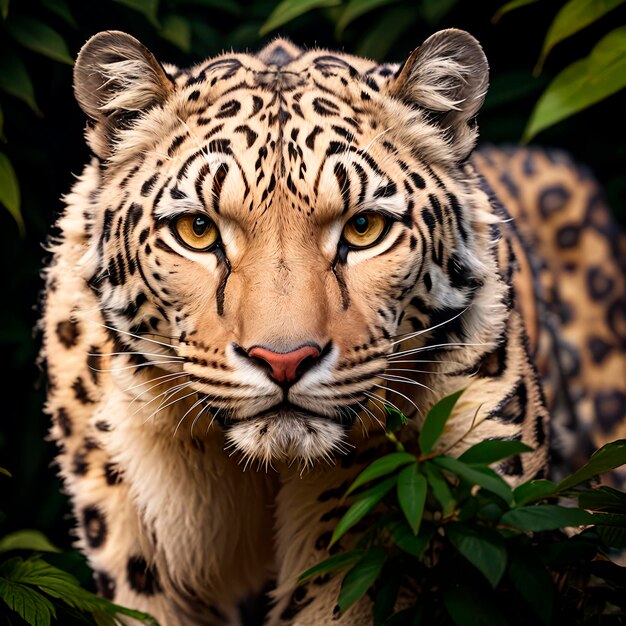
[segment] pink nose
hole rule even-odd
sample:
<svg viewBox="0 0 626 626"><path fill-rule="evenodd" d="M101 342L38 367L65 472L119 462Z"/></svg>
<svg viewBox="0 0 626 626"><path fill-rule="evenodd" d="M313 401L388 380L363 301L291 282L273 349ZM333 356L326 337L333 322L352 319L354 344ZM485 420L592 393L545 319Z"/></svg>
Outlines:
<svg viewBox="0 0 626 626"><path fill-rule="evenodd" d="M248 356L252 358L256 358L266 362L271 367L271 377L280 383L291 382L295 381L302 372L302 363L307 359L315 359L319 357L321 353L318 347L311 345L306 345L293 351L285 353L277 353L262 347L254 347L248 351Z"/></svg>

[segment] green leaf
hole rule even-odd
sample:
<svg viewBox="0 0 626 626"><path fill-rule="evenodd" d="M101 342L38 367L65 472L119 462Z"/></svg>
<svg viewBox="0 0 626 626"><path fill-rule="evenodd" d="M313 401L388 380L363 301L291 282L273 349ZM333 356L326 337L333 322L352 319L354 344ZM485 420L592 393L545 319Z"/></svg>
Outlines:
<svg viewBox="0 0 626 626"><path fill-rule="evenodd" d="M184 4L195 5L205 7L209 7L212 9L233 15L242 15L242 7L234 0L178 0L176 4L179 5Z"/></svg>
<svg viewBox="0 0 626 626"><path fill-rule="evenodd" d="M401 584L401 576L395 573L388 577L385 577L385 581L376 594L374 602L373 613L374 626L381 626L385 623L386 619L392 615L393 611Z"/></svg>
<svg viewBox="0 0 626 626"><path fill-rule="evenodd" d="M435 457L432 462L444 469L454 474L473 485L478 485L483 488L496 494L508 503L511 503L513 499L513 494L509 486L501 477L488 467L482 466L469 465L462 462L455 458L443 455L439 457Z"/></svg>
<svg viewBox="0 0 626 626"><path fill-rule="evenodd" d="M375 479L393 472L397 469L408 464L417 462L416 458L411 454L404 452L396 452L382 457L376 460L367 467L356 479L345 494L348 495L363 485Z"/></svg>
<svg viewBox="0 0 626 626"><path fill-rule="evenodd" d="M346 27L355 20L365 14L373 11L382 6L398 2L398 0L349 0L342 12L336 24L335 31L335 38L340 39Z"/></svg>
<svg viewBox="0 0 626 626"><path fill-rule="evenodd" d="M435 26L452 10L459 0L422 0L421 7L421 12L422 16L429 26Z"/></svg>
<svg viewBox="0 0 626 626"><path fill-rule="evenodd" d="M43 552L53 552L57 553L61 551L56 547L40 532L36 530L20 530L7 535L0 540L0 553L15 550L27 550Z"/></svg>
<svg viewBox="0 0 626 626"><path fill-rule="evenodd" d="M158 16L159 0L113 0L116 2L142 14L151 24L157 28L160 27Z"/></svg>
<svg viewBox="0 0 626 626"><path fill-rule="evenodd" d="M546 504L518 508L506 512L500 519L501 525L514 527L524 531L538 532L595 523L594 516L586 511L575 508L568 508L558 505Z"/></svg>
<svg viewBox="0 0 626 626"><path fill-rule="evenodd" d="M626 493L617 490L607 486L601 486L596 488L583 492L578 495L578 503L581 508L614 513L622 513L626 511Z"/></svg>
<svg viewBox="0 0 626 626"><path fill-rule="evenodd" d="M10 0L0 0L0 16L4 19L8 18Z"/></svg>
<svg viewBox="0 0 626 626"><path fill-rule="evenodd" d="M617 550L624 550L626 547L626 528L614 526L598 526L596 530L601 540L607 547L616 549Z"/></svg>
<svg viewBox="0 0 626 626"><path fill-rule="evenodd" d="M159 32L159 36L176 46L185 52L191 52L191 37L192 33L190 23L184 18L178 15L172 14L163 18L162 22L162 26Z"/></svg>
<svg viewBox="0 0 626 626"><path fill-rule="evenodd" d="M349 570L342 582L338 600L338 604L341 612L343 613L363 596L374 583L379 575L386 559L386 552L381 548L375 548L368 551L358 563Z"/></svg>
<svg viewBox="0 0 626 626"><path fill-rule="evenodd" d="M10 609L14 611L22 617L26 622L32 626L49 626L51 622L52 617L56 617L56 611L51 601L43 595L31 587L11 579L12 568L11 565L15 564L15 559L5 563L9 568L3 567L3 573L0 577L0 597Z"/></svg>
<svg viewBox="0 0 626 626"><path fill-rule="evenodd" d="M509 622L493 607L489 599L481 597L475 593L474 589L467 586L451 589L444 591L443 598L446 609L456 626L509 626Z"/></svg>
<svg viewBox="0 0 626 626"><path fill-rule="evenodd" d="M396 484L397 476L393 476L381 482L370 489L358 495L356 500L340 520L334 530L329 546L331 546L353 526L357 523L370 511L377 505L380 501L393 487Z"/></svg>
<svg viewBox="0 0 626 626"><path fill-rule="evenodd" d="M12 475L10 471L3 467L0 467L0 474L2 474L9 477L10 478L12 478Z"/></svg>
<svg viewBox="0 0 626 626"><path fill-rule="evenodd" d="M415 535L418 533L423 514L427 491L427 482L425 477L420 473L417 463L408 466L399 473L397 480L397 494L400 507L404 514L406 519Z"/></svg>
<svg viewBox="0 0 626 626"><path fill-rule="evenodd" d="M532 480L526 483L519 485L513 492L515 500L516 506L520 506L533 501L545 499L555 493L557 485L549 480L540 479L538 480Z"/></svg>
<svg viewBox="0 0 626 626"><path fill-rule="evenodd" d="M459 523L451 523L445 526L446 535L454 547L483 574L493 588L497 586L505 571L507 562L507 553L503 539L497 532L484 528L477 527L473 528Z"/></svg>
<svg viewBox="0 0 626 626"><path fill-rule="evenodd" d="M506 14L512 11L525 6L538 2L540 0L512 0L499 8L492 18L492 23L496 23Z"/></svg>
<svg viewBox="0 0 626 626"><path fill-rule="evenodd" d="M523 141L527 143L539 132L619 91L626 86L626 25L610 32L594 47L589 56L570 65L557 75L539 99L532 113L524 134Z"/></svg>
<svg viewBox="0 0 626 626"><path fill-rule="evenodd" d="M626 440L623 439L607 444L592 454L590 460L583 466L571 475L562 480L557 486L559 492L569 489L577 485L587 481L596 476L602 474L626 464ZM624 27L624 44L626 53L626 27Z"/></svg>
<svg viewBox="0 0 626 626"><path fill-rule="evenodd" d="M38 53L60 62L73 65L73 61L63 37L45 23L29 17L17 16L7 22L7 29L14 39L23 46Z"/></svg>
<svg viewBox="0 0 626 626"><path fill-rule="evenodd" d="M68 4L63 0L41 0L42 4L50 11L57 15L67 23L75 28L79 28Z"/></svg>
<svg viewBox="0 0 626 626"><path fill-rule="evenodd" d="M518 454L532 451L533 449L519 441L509 440L494 440L481 441L470 448L458 458L465 463L477 463L489 465Z"/></svg>
<svg viewBox="0 0 626 626"><path fill-rule="evenodd" d="M517 549L509 555L508 575L513 585L520 595L524 598L545 624L551 624L554 602L554 585L551 577L544 565L533 550L525 550Z"/></svg>
<svg viewBox="0 0 626 626"><path fill-rule="evenodd" d="M408 423L407 417L400 411L394 408L389 406L385 406L386 414L386 431L391 432L395 432Z"/></svg>
<svg viewBox="0 0 626 626"><path fill-rule="evenodd" d="M422 524L419 532L417 536L414 535L411 529L403 519L401 519L388 526L394 543L403 551L421 560L423 557L424 553L435 533L435 526L426 523Z"/></svg>
<svg viewBox="0 0 626 626"><path fill-rule="evenodd" d="M0 105L0 141L5 142L7 141L5 136L4 133L4 115L2 107Z"/></svg>
<svg viewBox="0 0 626 626"><path fill-rule="evenodd" d="M441 506L444 517L448 517L454 512L457 503L452 494L449 484L438 468L430 462L425 462L423 466L428 483L431 488L434 498L438 501Z"/></svg>
<svg viewBox="0 0 626 626"><path fill-rule="evenodd" d="M316 8L337 6L341 4L341 0L282 0L275 8L269 16L267 20L261 27L259 32L260 36L264 36L270 32L300 16Z"/></svg>
<svg viewBox="0 0 626 626"><path fill-rule="evenodd" d="M382 15L365 35L360 37L356 50L356 55L379 60L384 59L393 45L415 22L418 18L418 6L400 6L391 8Z"/></svg>
<svg viewBox="0 0 626 626"><path fill-rule="evenodd" d="M20 193L19 184L14 170L11 163L5 154L0 153L0 203L6 207L15 220L21 233L24 233L24 224L20 208Z"/></svg>
<svg viewBox="0 0 626 626"><path fill-rule="evenodd" d="M537 75L541 70L546 59L550 52L557 44L588 26L624 2L624 0L569 0L559 11L551 24L543 44L541 53L534 71Z"/></svg>
<svg viewBox="0 0 626 626"><path fill-rule="evenodd" d="M38 115L42 115L35 100L34 90L32 82L23 62L15 53L10 50L4 50L0 57L0 90L1 90L23 101Z"/></svg>
<svg viewBox="0 0 626 626"><path fill-rule="evenodd" d="M298 581L303 581L317 575L327 573L335 573L348 568L361 559L365 552L358 550L338 554L330 557L303 572L299 577Z"/></svg>
<svg viewBox="0 0 626 626"><path fill-rule="evenodd" d="M443 432L447 421L452 413L454 406L464 390L460 390L439 400L429 411L426 417L419 436L419 444L422 454L430 454L434 446Z"/></svg>

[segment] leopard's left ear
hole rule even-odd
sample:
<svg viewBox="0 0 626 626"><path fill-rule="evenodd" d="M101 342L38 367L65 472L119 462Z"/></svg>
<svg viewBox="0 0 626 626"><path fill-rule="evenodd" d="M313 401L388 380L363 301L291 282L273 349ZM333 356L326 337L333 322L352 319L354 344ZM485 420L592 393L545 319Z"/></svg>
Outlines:
<svg viewBox="0 0 626 626"><path fill-rule="evenodd" d="M466 158L474 147L477 137L473 122L484 101L489 81L489 70L486 57L478 41L467 32L455 29L448 29L437 32L429 38L411 54L389 86L389 93L409 104L418 106L430 113L430 117L444 130L460 161Z"/></svg>

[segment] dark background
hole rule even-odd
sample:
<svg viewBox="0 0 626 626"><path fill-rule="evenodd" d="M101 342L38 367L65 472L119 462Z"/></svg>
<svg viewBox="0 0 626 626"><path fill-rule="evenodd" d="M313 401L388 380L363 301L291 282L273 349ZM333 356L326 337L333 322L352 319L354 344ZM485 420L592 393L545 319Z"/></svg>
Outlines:
<svg viewBox="0 0 626 626"><path fill-rule="evenodd" d="M62 205L60 197L67 192L89 156L82 138L84 118L73 98L70 67L16 45L9 33L10 21L17 15L34 16L62 34L73 57L88 37L105 28L125 30L143 41L161 60L185 66L226 49L255 49L280 33L309 48L316 45L361 52L399 62L428 35L443 27L465 28L481 41L491 65L492 87L479 120L483 142L518 143L536 100L552 78L568 64L588 54L593 45L608 31L625 22L623 6L554 49L539 79L531 76L545 33L561 3L541 1L504 16L496 26L490 20L502 2L459 0L426 0L402 1L378 8L353 21L338 42L334 36L337 8L314 10L262 38L258 31L277 4L269 1L223 0L160 0L158 16L175 15L186 19L192 35L186 52L168 41L144 15L112 0L64 0L76 21L74 26L48 9L59 1L11 0L7 21L0 20L0 55L10 48L22 57L34 82L36 98L43 115L39 118L22 102L0 92L7 142L0 149L9 156L20 181L25 234L21 235L10 213L0 206L0 265L1 269L0 342L2 359L2 404L0 434L0 465L10 469L13 479L0 477L1 509L7 515L0 533L22 528L40 528L60 547L69 547L70 511L54 473L52 444L45 440L49 420L42 412L45 388L44 376L35 365L39 343L34 327L38 317L38 295L42 287L40 272L47 256L43 244ZM533 143L563 148L591 167L605 188L614 214L623 225L626 220L626 176L622 175L626 162L625 90L537 135ZM372 31L386 23L384 36Z"/></svg>

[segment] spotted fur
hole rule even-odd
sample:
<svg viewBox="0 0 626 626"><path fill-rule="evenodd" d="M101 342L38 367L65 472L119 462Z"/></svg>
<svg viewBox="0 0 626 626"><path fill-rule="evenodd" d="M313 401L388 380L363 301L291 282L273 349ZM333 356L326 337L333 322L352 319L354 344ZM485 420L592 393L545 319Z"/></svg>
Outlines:
<svg viewBox="0 0 626 626"><path fill-rule="evenodd" d="M370 624L372 611L366 598L341 617L335 610L337 582L322 576L300 587L297 574L326 556L331 529L345 510L341 494L363 466L385 451L384 406L399 407L412 418L402 437L411 450L425 412L441 396L465 388L439 445L455 454L485 438L518 439L535 450L497 466L510 483L546 475L551 436L562 466L575 463L595 444L624 433L624 278L616 262L623 254L593 180L562 156L530 150L472 152L478 135L475 119L487 88L487 63L478 43L466 33L449 29L430 38L400 67L317 49L305 51L281 39L254 55L228 53L185 70L160 65L147 49L125 33L103 32L86 43L75 65L75 95L89 119L86 137L94 156L67 197L47 274L43 353L50 376L48 405L61 473L74 506L79 547L88 555L100 592L119 603L151 612L163 624L241 624L246 599L265 592L271 600L266 625ZM253 346L283 354L304 346L317 346L291 385L277 384L262 361L251 357ZM219 228L220 242L203 253L185 248L171 224L189 213L207 215ZM363 210L384 214L386 229L374 246L352 249L341 235L346 222ZM342 542L349 546L360 528Z"/></svg>

